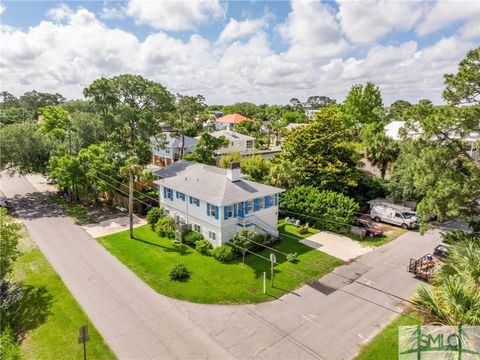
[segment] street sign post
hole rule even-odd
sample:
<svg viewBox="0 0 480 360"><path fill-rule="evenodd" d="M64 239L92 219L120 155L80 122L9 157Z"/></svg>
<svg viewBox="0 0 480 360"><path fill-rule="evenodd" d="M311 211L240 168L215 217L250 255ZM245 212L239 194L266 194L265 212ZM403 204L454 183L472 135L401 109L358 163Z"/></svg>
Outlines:
<svg viewBox="0 0 480 360"><path fill-rule="evenodd" d="M79 332L78 343L81 344L83 343L84 353L84 360L86 360L86 342L89 340L88 327L87 325L84 325L79 328Z"/></svg>
<svg viewBox="0 0 480 360"><path fill-rule="evenodd" d="M273 288L274 274L274 265L276 262L276 257L274 253L272 253L270 254L271 268L271 285Z"/></svg>

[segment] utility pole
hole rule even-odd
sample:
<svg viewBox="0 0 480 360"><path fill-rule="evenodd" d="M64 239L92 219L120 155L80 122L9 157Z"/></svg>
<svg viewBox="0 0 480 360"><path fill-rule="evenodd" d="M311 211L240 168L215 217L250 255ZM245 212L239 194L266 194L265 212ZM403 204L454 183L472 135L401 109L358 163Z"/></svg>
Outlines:
<svg viewBox="0 0 480 360"><path fill-rule="evenodd" d="M129 228L130 234L130 238L133 239L133 195L134 177L133 170L130 166L129 171L129 221L130 225Z"/></svg>

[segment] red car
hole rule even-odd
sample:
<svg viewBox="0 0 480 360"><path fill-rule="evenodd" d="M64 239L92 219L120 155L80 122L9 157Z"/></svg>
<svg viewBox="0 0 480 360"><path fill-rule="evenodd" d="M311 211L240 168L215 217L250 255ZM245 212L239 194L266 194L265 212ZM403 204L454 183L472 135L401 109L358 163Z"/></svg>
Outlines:
<svg viewBox="0 0 480 360"><path fill-rule="evenodd" d="M370 237L380 236L383 235L383 231L380 228L380 227L365 219L359 218L357 219L356 220L357 226L365 229L366 231L366 235Z"/></svg>

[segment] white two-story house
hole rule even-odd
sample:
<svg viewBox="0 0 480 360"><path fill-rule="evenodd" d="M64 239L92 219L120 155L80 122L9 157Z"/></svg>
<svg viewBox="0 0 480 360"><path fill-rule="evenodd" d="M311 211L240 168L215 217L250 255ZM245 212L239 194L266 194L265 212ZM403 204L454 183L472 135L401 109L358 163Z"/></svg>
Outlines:
<svg viewBox="0 0 480 360"><path fill-rule="evenodd" d="M152 164L160 167L164 167L180 159L182 140L181 136L176 136L170 132L165 132L165 137L153 138L151 140L152 160ZM197 139L186 136L184 136L183 155L193 152L198 141Z"/></svg>
<svg viewBox="0 0 480 360"><path fill-rule="evenodd" d="M230 142L225 145L217 151L217 155L222 155L237 152L241 154L251 152L254 148L255 143L256 139L254 137L242 134L228 130L221 130L210 133L211 136L218 138L223 136Z"/></svg>
<svg viewBox="0 0 480 360"><path fill-rule="evenodd" d="M175 171L169 171L169 167L157 171L157 175L164 178L155 182L155 186L159 188L160 204L176 222L190 224L192 229L199 232L215 246L219 246L231 240L242 227L247 227L264 234L268 233L278 237L277 227L279 195L283 190L278 188L246 180L240 172L239 163L230 163L228 169L224 169L207 165L182 161L182 167L177 167L174 163Z"/></svg>

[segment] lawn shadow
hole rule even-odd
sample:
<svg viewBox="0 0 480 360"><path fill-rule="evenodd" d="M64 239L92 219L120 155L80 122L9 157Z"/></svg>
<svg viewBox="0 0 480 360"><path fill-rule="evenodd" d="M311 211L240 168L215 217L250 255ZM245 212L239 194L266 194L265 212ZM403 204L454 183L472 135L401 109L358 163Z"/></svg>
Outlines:
<svg viewBox="0 0 480 360"><path fill-rule="evenodd" d="M2 286L2 302L5 310L4 315L4 319L12 328L18 340L21 341L25 338L28 332L35 329L44 323L52 313L51 310L54 300L53 296L45 286L36 286L26 285L22 283L10 283Z"/></svg>
<svg viewBox="0 0 480 360"><path fill-rule="evenodd" d="M158 247L164 249L165 252L175 252L183 256L183 255L187 255L191 254L191 250L184 244L172 244L173 248L156 243L136 237L132 238L134 239L127 239L136 241L152 246Z"/></svg>

